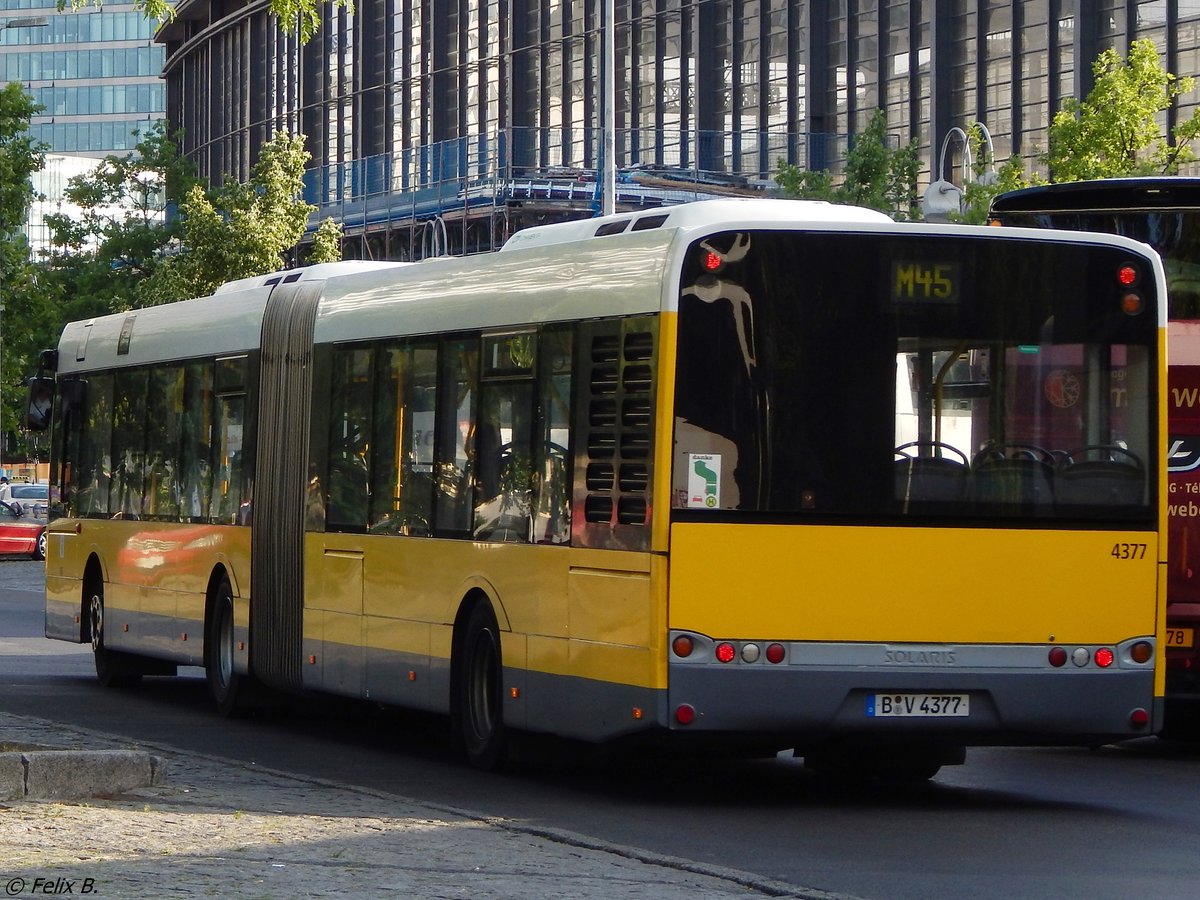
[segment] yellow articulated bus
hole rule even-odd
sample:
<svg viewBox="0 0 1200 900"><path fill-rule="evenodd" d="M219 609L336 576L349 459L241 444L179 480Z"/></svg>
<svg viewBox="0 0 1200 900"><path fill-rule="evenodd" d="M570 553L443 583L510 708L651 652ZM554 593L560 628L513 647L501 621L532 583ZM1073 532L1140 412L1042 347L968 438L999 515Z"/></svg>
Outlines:
<svg viewBox="0 0 1200 900"><path fill-rule="evenodd" d="M227 284L210 297L70 324L33 385L42 402L52 386L53 510L47 557L47 636L93 645L99 679L111 684L203 665L217 706L228 713L251 681L292 692L318 691L448 714L470 762L486 768L502 759L513 732L549 733L590 742L656 740L751 751L792 749L814 766L924 779L977 744L1093 743L1151 734L1161 718L1164 560L1164 296L1162 263L1144 244L1101 234L896 224L873 212L818 203L741 200L706 202L527 229L496 254L404 264L327 264Z"/></svg>

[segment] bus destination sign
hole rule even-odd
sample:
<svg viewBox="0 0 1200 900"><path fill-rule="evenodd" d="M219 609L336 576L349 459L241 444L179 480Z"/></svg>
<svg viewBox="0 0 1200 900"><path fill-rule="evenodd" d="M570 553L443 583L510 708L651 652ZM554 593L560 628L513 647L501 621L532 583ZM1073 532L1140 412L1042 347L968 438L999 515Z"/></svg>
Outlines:
<svg viewBox="0 0 1200 900"><path fill-rule="evenodd" d="M892 265L891 290L892 301L896 303L955 303L958 298L959 272L957 264L945 262L925 262L906 260L893 260Z"/></svg>

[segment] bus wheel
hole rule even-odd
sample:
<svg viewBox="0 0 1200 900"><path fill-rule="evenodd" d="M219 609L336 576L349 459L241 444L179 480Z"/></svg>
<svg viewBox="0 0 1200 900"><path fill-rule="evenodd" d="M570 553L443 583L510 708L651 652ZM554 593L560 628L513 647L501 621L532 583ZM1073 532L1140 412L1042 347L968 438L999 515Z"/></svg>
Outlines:
<svg viewBox="0 0 1200 900"><path fill-rule="evenodd" d="M494 769L505 756L506 735L503 720L501 685L501 656L500 633L495 616L487 603L477 603L466 621L460 649L461 656L456 684L455 713L458 735L462 742L468 761L473 767L486 770Z"/></svg>
<svg viewBox="0 0 1200 900"><path fill-rule="evenodd" d="M222 577L214 601L206 639L206 676L210 694L221 716L230 716L236 712L242 679L234 670L234 612L232 591L227 577Z"/></svg>
<svg viewBox="0 0 1200 900"><path fill-rule="evenodd" d="M142 674L131 662L126 654L110 650L104 645L105 614L102 582L93 579L88 590L88 620L97 678L101 685L108 687L124 687L136 685L141 680Z"/></svg>

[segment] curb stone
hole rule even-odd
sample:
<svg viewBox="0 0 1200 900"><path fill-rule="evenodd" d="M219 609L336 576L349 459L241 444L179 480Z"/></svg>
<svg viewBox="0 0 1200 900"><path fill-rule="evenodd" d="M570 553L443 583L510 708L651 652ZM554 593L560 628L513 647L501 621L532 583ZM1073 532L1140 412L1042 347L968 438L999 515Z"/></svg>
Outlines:
<svg viewBox="0 0 1200 900"><path fill-rule="evenodd" d="M166 774L163 760L144 751L122 750L67 750L42 749L34 751L16 751L0 753L0 799L45 799L66 800L114 796L161 783Z"/></svg>

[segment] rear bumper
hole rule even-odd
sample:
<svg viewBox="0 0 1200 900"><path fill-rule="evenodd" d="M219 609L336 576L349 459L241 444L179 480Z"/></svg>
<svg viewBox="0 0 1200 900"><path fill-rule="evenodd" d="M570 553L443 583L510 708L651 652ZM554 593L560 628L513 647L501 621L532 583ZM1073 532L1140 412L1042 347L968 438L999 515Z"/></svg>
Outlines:
<svg viewBox="0 0 1200 900"><path fill-rule="evenodd" d="M795 736L797 740L849 736L944 740L965 744L1031 744L1086 743L1147 736L1162 726L1162 699L1154 696L1154 665L1132 663L1125 652L1133 640L1114 646L1118 661L1105 670L1094 665L1053 668L1046 661L1048 647L1034 646L906 647L877 645L788 644L787 658L775 666L760 659L749 665L738 656L732 663L672 659L669 666L668 719L672 730L719 733L769 733ZM872 697L900 694L967 695L970 714L963 716L885 717L871 715ZM675 711L686 703L695 713L689 725L680 725ZM1139 727L1130 720L1136 710L1144 710L1151 718ZM870 663L871 658L889 658L903 661L895 667ZM918 660L934 661L926 665L910 664Z"/></svg>

